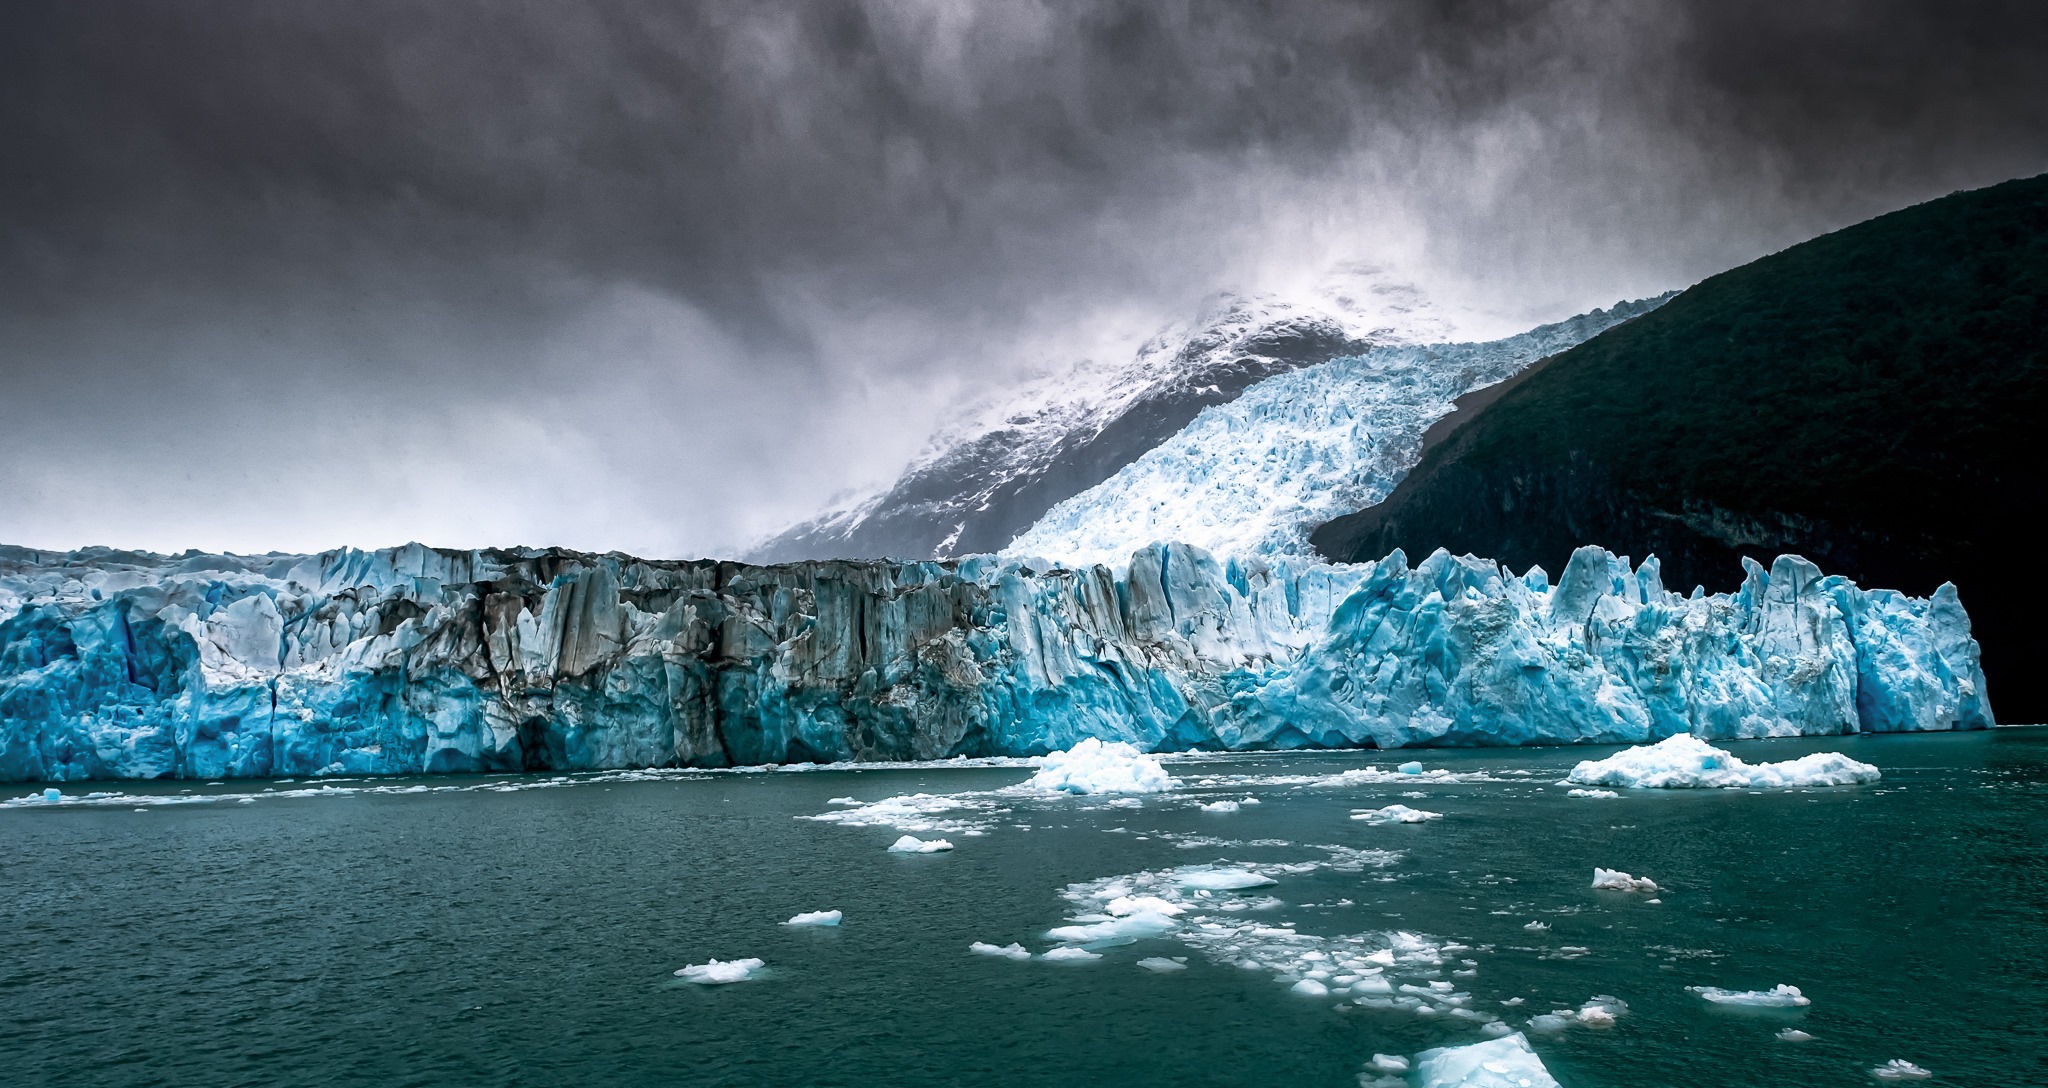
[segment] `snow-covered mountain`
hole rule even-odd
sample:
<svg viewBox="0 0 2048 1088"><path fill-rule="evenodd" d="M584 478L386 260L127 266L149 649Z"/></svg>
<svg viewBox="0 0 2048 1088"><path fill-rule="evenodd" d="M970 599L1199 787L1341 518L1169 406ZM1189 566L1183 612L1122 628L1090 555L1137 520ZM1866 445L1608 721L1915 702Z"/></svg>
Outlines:
<svg viewBox="0 0 2048 1088"><path fill-rule="evenodd" d="M1598 310L1495 342L1385 346L1264 379L1230 403L1203 408L1191 423L1103 482L1053 507L1040 521L1004 548L1004 554L1041 557L1067 564L1122 563L1137 549L1153 541L1174 540L1230 556L1312 556L1308 535L1321 523L1381 501L1420 459L1426 429L1452 411L1455 398L1513 376L1525 368L1663 304L1671 295Z"/></svg>
<svg viewBox="0 0 2048 1088"><path fill-rule="evenodd" d="M885 490L791 528L749 550L749 558L762 562L810 558L941 557L996 551L1041 518L1053 505L1107 479L1188 424L1202 409L1229 402L1261 379L1379 347L1444 340L1454 334L1451 318L1413 285L1375 266L1346 265L1306 298L1220 294L1211 298L1192 323L1163 330L1128 360L1088 361L1015 388L963 411L928 443L925 453Z"/></svg>

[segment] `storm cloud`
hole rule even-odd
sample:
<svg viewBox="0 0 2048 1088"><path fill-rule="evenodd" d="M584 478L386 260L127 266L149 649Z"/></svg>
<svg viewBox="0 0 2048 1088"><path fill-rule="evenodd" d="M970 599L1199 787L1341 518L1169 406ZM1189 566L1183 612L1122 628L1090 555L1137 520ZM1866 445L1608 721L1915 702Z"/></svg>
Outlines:
<svg viewBox="0 0 2048 1088"><path fill-rule="evenodd" d="M2037 4L1944 2L1164 3L49 3L0 12L0 451L0 542L259 550L358 544L556 544L666 556L717 553L813 512L835 492L891 476L955 400L1030 369L1131 346L1214 289L1297 290L1340 260L1398 268L1488 333L1686 284L1798 240L1941 193L2048 170L2048 17Z"/></svg>

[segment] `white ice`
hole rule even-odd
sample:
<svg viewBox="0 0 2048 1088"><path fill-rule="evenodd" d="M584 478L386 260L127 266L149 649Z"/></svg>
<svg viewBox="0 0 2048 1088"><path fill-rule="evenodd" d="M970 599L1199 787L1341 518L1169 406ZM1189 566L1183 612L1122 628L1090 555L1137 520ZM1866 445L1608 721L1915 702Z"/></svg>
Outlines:
<svg viewBox="0 0 2048 1088"><path fill-rule="evenodd" d="M1240 803L1232 800L1220 800L1199 805L1201 811L1215 813L1234 813L1240 811Z"/></svg>
<svg viewBox="0 0 2048 1088"><path fill-rule="evenodd" d="M1167 773L1156 756L1144 754L1133 745L1118 741L1105 742L1092 737L1083 740L1066 750L1046 755L1039 770L1026 784L1031 787L1080 794L1121 793L1156 793L1172 789L1176 783Z"/></svg>
<svg viewBox="0 0 2048 1088"><path fill-rule="evenodd" d="M1638 878L1621 871L1595 867L1591 888L1598 890L1611 890L1629 892L1657 893L1660 889L1654 881L1647 877Z"/></svg>
<svg viewBox="0 0 2048 1088"><path fill-rule="evenodd" d="M1408 1071L1410 1063L1405 1057L1376 1053L1371 1060L1371 1067L1377 1071L1389 1073L1402 1073Z"/></svg>
<svg viewBox="0 0 2048 1088"><path fill-rule="evenodd" d="M1259 873L1239 868L1213 868L1182 871L1176 878L1181 887L1193 890L1218 891L1234 891L1277 884L1276 880Z"/></svg>
<svg viewBox="0 0 2048 1088"><path fill-rule="evenodd" d="M985 942L973 942L969 947L970 953L1019 961L1028 960L1031 955L1025 947L1017 943L1000 946Z"/></svg>
<svg viewBox="0 0 2048 1088"><path fill-rule="evenodd" d="M1616 798L1620 796L1618 792L1606 789L1597 789L1575 788L1568 791L1568 796L1588 798Z"/></svg>
<svg viewBox="0 0 2048 1088"><path fill-rule="evenodd" d="M1804 1031L1794 1028L1786 1028L1776 1034L1777 1040L1785 1042L1807 1042L1813 1039L1812 1035Z"/></svg>
<svg viewBox="0 0 2048 1088"><path fill-rule="evenodd" d="M1515 1033L1481 1043L1425 1051L1417 1057L1416 1073L1418 1088L1559 1088L1558 1082L1552 1077L1522 1034Z"/></svg>
<svg viewBox="0 0 2048 1088"><path fill-rule="evenodd" d="M1718 1004L1752 1007L1803 1007L1811 1004L1810 999L1804 996L1798 987L1780 984L1767 991L1733 991L1714 987L1690 986L1686 988L1708 1002Z"/></svg>
<svg viewBox="0 0 2048 1088"><path fill-rule="evenodd" d="M673 973L689 982L706 985L721 985L749 981L765 966L764 961L758 958L745 958L729 961L711 960L704 964L689 965Z"/></svg>
<svg viewBox="0 0 2048 1088"><path fill-rule="evenodd" d="M1063 946L1051 949L1039 955L1039 959L1050 962L1080 963L1091 962L1102 959L1101 955L1076 946Z"/></svg>
<svg viewBox="0 0 2048 1088"><path fill-rule="evenodd" d="M1413 824L1441 818L1443 814L1415 809L1405 805L1396 803L1379 809L1354 811L1350 818L1376 824L1389 824L1394 823Z"/></svg>
<svg viewBox="0 0 2048 1088"><path fill-rule="evenodd" d="M1568 775L1567 782L1588 785L1633 788L1784 788L1865 784L1880 780L1879 769L1837 753L1817 753L1785 762L1750 764L1689 734L1676 734L1653 745L1633 747L1602 760L1580 761Z"/></svg>
<svg viewBox="0 0 2048 1088"><path fill-rule="evenodd" d="M799 927L836 927L842 922L843 911L834 910L799 913L781 924L786 926Z"/></svg>
<svg viewBox="0 0 2048 1088"><path fill-rule="evenodd" d="M1167 973L1185 970L1186 964L1175 959L1164 957L1148 957L1137 961L1137 966L1148 971L1159 973Z"/></svg>
<svg viewBox="0 0 2048 1088"><path fill-rule="evenodd" d="M912 835L903 835L888 848L888 852L925 854L953 850L954 846L946 839L922 840Z"/></svg>
<svg viewBox="0 0 2048 1088"><path fill-rule="evenodd" d="M1933 1075L1930 1071L1915 1064L1901 1059L1892 1059L1883 1065L1871 1069L1871 1076L1884 1080L1926 1079Z"/></svg>

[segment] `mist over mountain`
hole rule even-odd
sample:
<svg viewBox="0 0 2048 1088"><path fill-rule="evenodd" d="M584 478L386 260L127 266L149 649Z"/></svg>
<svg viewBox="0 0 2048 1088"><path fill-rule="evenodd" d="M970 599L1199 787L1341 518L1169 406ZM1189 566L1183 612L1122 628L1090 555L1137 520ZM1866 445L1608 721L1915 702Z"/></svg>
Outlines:
<svg viewBox="0 0 2048 1088"><path fill-rule="evenodd" d="M251 6L113 0L7 5L0 20L0 377L0 540L35 545L314 551L342 544L561 545L662 555L725 554L895 481L956 409L1085 359L1115 367L1217 290L1303 301L1332 264L1364 257L1444 305L1495 315L1490 337L1687 284L1795 242L1924 198L2048 169L2048 91L2039 8L2015 3L1584 2L946 5L591 2L541 5L287 0Z"/></svg>

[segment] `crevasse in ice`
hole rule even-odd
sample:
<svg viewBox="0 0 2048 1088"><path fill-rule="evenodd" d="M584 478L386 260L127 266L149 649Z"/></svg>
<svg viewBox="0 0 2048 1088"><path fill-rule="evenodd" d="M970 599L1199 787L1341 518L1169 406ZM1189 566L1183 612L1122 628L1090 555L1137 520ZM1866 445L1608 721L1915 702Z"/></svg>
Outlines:
<svg viewBox="0 0 2048 1088"><path fill-rule="evenodd" d="M1738 593L1687 598L1663 589L1654 559L1637 566L1594 547L1579 550L1555 584L1538 569L1519 577L1486 560L1436 553L1413 567L1402 554L1358 566L1217 558L1177 543L1141 548L1120 571L978 557L961 562L822 562L766 566L534 550L392 549L246 557L0 549L0 780L566 770L1045 754L1091 738L1157 750L1655 741L1676 734L1723 738L1986 727L1992 722L1967 616L1951 586L1920 600L1826 576L1797 556L1753 565Z"/></svg>

